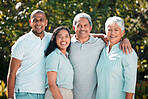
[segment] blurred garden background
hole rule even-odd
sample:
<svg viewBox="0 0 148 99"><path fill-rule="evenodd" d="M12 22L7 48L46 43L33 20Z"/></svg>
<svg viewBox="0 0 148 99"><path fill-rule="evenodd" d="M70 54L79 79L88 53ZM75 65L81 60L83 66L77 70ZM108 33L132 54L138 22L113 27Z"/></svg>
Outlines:
<svg viewBox="0 0 148 99"><path fill-rule="evenodd" d="M29 20L31 12L37 9L41 9L42 10L46 13L48 21L48 25L45 30L52 33L53 29L61 25L68 26L71 30L72 35L74 32L72 29L72 25L73 19L75 15L81 12L84 12L88 14L92 17L93 26L92 33L97 33L97 34L101 33L105 34L104 29L104 25L107 18L111 16L120 16L125 21L126 33L124 37L129 39L131 43L133 48L134 48L138 55L138 72L137 76L136 95L136 99L148 99L148 1L146 0L78 0L80 1L74 0L0 0L0 81L0 99L6 99L7 96L6 91L7 84L6 86L8 68L11 55L11 47L20 36L30 31L31 28L29 26Z"/></svg>

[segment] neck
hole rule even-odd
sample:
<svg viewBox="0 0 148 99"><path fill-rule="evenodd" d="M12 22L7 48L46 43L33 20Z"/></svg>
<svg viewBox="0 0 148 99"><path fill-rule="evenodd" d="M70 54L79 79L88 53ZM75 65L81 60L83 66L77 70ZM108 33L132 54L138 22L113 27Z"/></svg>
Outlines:
<svg viewBox="0 0 148 99"><path fill-rule="evenodd" d="M110 52L113 45L112 43L109 43L109 50L108 54Z"/></svg>
<svg viewBox="0 0 148 99"><path fill-rule="evenodd" d="M82 38L77 36L76 35L76 39L82 43L84 44L86 42L90 39L90 36Z"/></svg>
<svg viewBox="0 0 148 99"><path fill-rule="evenodd" d="M66 56L66 49L59 49L62 53Z"/></svg>
<svg viewBox="0 0 148 99"><path fill-rule="evenodd" d="M41 38L41 41L43 39L44 35L44 31L40 32L42 33L37 33L33 31L32 31L36 36Z"/></svg>

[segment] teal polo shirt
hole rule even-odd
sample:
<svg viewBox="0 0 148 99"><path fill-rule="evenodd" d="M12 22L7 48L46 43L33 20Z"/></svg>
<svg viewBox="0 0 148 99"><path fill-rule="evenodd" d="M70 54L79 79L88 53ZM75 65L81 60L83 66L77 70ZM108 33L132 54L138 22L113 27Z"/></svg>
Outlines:
<svg viewBox="0 0 148 99"><path fill-rule="evenodd" d="M74 95L74 99L95 99L96 85L97 84L96 81L96 67L99 57L100 53L104 47L105 45L105 44L103 40L99 38L95 38L91 36L89 40L83 44L75 38L75 36L73 36L73 38L71 40L71 46L69 56L70 62L71 62L74 69L74 90L73 88Z"/></svg>
<svg viewBox="0 0 148 99"><path fill-rule="evenodd" d="M50 71L54 71L57 72L57 78L56 83L58 86L59 87L69 89L73 89L73 74L74 76L73 68L70 62L66 56L57 48L55 50L46 57L46 72ZM47 78L46 86L48 86L48 80Z"/></svg>

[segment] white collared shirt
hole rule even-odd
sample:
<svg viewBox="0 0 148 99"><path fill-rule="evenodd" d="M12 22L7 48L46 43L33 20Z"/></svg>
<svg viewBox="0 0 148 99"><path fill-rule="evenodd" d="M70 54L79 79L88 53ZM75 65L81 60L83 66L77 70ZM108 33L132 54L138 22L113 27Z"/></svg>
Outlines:
<svg viewBox="0 0 148 99"><path fill-rule="evenodd" d="M13 44L12 51L12 57L13 57L17 59L21 60L21 65L18 70L16 75L15 92L19 92L18 91L22 92L39 93L44 93L45 91L45 73L46 75L45 68L45 63L44 52L46 49L49 43L51 37L50 33L44 32L44 36L42 40L33 33L32 30L30 32L20 37L14 45Z"/></svg>

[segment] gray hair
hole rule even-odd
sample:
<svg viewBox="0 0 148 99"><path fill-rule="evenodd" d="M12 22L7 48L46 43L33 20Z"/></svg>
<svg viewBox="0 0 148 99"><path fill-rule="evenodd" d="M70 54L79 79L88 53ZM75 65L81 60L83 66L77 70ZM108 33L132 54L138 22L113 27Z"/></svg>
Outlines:
<svg viewBox="0 0 148 99"><path fill-rule="evenodd" d="M41 10L35 10L31 13L30 18L31 20L32 16L33 16L38 13L41 13L45 15L46 18L46 14Z"/></svg>
<svg viewBox="0 0 148 99"><path fill-rule="evenodd" d="M107 31L108 24L109 25L113 23L117 24L121 29L122 31L125 30L124 22L121 18L117 16L112 16L114 17L110 17L106 20L105 25L105 31Z"/></svg>
<svg viewBox="0 0 148 99"><path fill-rule="evenodd" d="M90 15L89 15L85 13L80 13L76 15L73 21L73 26L75 27L77 22L80 18L84 18L88 19L90 26L92 26L92 23Z"/></svg>

